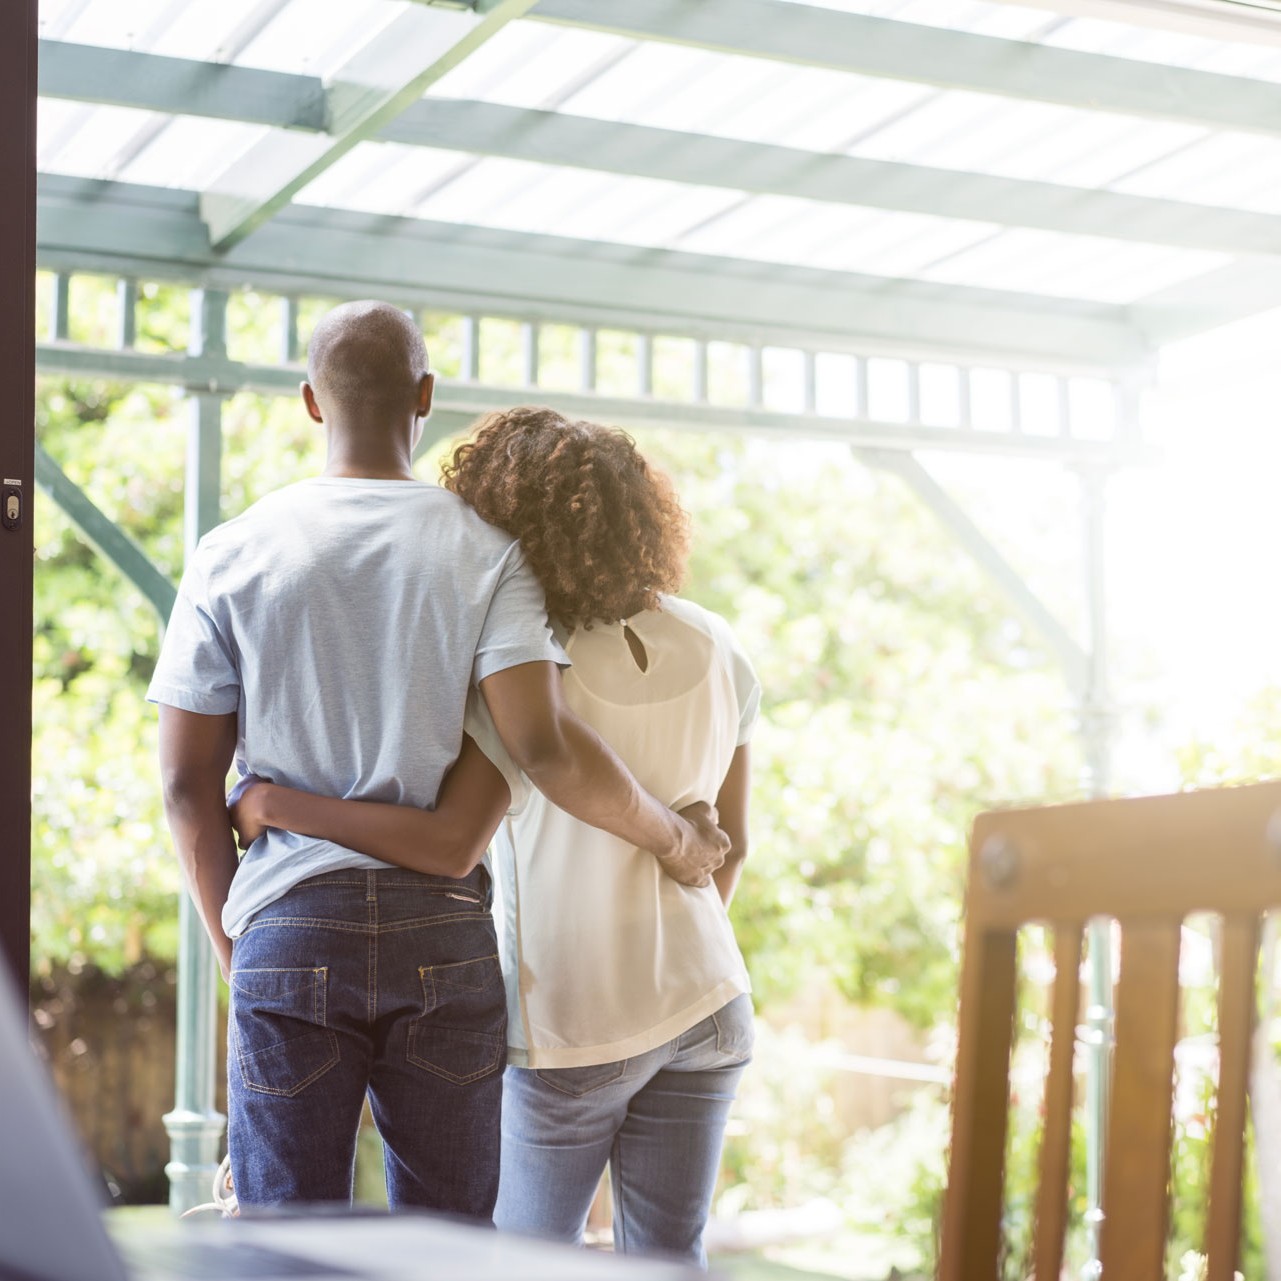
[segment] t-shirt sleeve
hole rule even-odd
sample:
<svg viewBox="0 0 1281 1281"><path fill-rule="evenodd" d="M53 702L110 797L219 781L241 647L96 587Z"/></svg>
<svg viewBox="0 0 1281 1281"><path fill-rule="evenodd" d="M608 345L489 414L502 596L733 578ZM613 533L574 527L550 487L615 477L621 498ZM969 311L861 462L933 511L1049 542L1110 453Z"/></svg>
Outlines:
<svg viewBox="0 0 1281 1281"><path fill-rule="evenodd" d="M742 746L750 741L759 717L762 691L761 685L750 659L739 643L732 629L724 619L714 615L720 647L728 663L738 703L740 715L736 746Z"/></svg>
<svg viewBox="0 0 1281 1281"><path fill-rule="evenodd" d="M518 813L525 805L529 797L531 785L528 779L512 760L501 741L483 697L474 687L469 691L463 729L474 740L491 763L502 773L510 791L509 813Z"/></svg>
<svg viewBox="0 0 1281 1281"><path fill-rule="evenodd" d="M240 703L241 682L231 645L216 623L198 550L183 577L164 637L158 662L146 695L147 700L201 714L218 715L236 711Z"/></svg>
<svg viewBox="0 0 1281 1281"><path fill-rule="evenodd" d="M569 660L549 628L543 590L516 545L514 545L501 569L498 586L491 599L477 647L473 665L473 683L477 684L497 672L529 662L548 661L569 667Z"/></svg>

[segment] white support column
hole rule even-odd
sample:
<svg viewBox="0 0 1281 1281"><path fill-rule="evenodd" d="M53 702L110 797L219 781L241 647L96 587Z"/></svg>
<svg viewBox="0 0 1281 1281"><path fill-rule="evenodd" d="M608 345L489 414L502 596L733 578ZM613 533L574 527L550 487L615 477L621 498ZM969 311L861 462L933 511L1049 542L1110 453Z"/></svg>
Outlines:
<svg viewBox="0 0 1281 1281"><path fill-rule="evenodd" d="M191 899L185 892L181 897L178 974L177 1049L174 1109L163 1118L171 1143L171 1158L165 1169L170 1181L170 1207L177 1215L207 1200L219 1160L226 1118L215 1109L218 994L219 975L212 949ZM188 435L184 522L185 553L190 558L200 537L220 522L221 474L221 413L224 394L199 389L191 394ZM196 290L192 295L191 355L225 356L226 293Z"/></svg>
<svg viewBox="0 0 1281 1281"><path fill-rule="evenodd" d="M53 294L50 312L50 339L56 342L64 342L69 340L69 297L70 275L64 272L56 272L53 278Z"/></svg>
<svg viewBox="0 0 1281 1281"><path fill-rule="evenodd" d="M281 328L280 351L280 364L291 365L297 363L301 356L298 331L299 313L298 298L291 296L280 299L280 320Z"/></svg>
<svg viewBox="0 0 1281 1281"><path fill-rule="evenodd" d="M590 328L582 328L579 334L579 391L584 392L595 392L597 383L597 335L595 330Z"/></svg>
<svg viewBox="0 0 1281 1281"><path fill-rule="evenodd" d="M522 382L525 387L536 388L539 381L539 337L540 331L537 323L527 321L521 325L521 346Z"/></svg>
<svg viewBox="0 0 1281 1281"><path fill-rule="evenodd" d="M462 379L474 383L479 381L480 371L480 343L481 339L479 318L474 316L465 316L463 323L462 350L461 363Z"/></svg>
<svg viewBox="0 0 1281 1281"><path fill-rule="evenodd" d="M637 357L636 361L637 377L637 397L650 398L653 394L653 340L651 335L644 333L637 336Z"/></svg>
<svg viewBox="0 0 1281 1281"><path fill-rule="evenodd" d="M1085 685L1078 706L1088 793L1095 798L1106 796L1111 789L1112 741L1114 720L1108 685L1105 551L1106 486L1109 473L1100 469L1082 470L1082 507L1089 634ZM1113 1023L1111 922L1103 919L1088 923L1089 998L1084 1027L1084 1039L1087 1051L1086 1103L1087 1223L1090 1259L1084 1274L1089 1278L1099 1277L1098 1240L1102 1216L1103 1172L1105 1167Z"/></svg>
<svg viewBox="0 0 1281 1281"><path fill-rule="evenodd" d="M131 279L122 279L117 282L117 309L115 341L118 349L124 351L133 350L136 340L137 283Z"/></svg>

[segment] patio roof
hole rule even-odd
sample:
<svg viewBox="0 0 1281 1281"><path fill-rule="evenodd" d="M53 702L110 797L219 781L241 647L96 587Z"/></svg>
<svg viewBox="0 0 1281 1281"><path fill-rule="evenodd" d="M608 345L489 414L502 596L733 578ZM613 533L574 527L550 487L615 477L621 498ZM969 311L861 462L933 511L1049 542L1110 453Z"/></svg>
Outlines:
<svg viewBox="0 0 1281 1281"><path fill-rule="evenodd" d="M1108 19L1081 16L1089 0L1039 8L966 0L548 0L424 4L385 0L325 5L306 0L45 0L41 7L40 264L298 292L391 293L419 305L822 349L881 351L1111 373L1142 363L1160 344L1272 306L1281 295L1281 30L1265 11L1219 2L1189 10L1110 6ZM1199 34L1136 25L1158 20Z"/></svg>

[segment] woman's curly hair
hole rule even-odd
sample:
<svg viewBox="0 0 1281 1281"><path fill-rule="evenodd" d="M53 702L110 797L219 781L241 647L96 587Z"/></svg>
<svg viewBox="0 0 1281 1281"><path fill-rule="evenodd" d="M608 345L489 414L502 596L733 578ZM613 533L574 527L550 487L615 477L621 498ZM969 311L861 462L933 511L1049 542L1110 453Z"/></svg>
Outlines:
<svg viewBox="0 0 1281 1281"><path fill-rule="evenodd" d="M442 484L470 504L484 519L517 537L531 567L545 589L549 614L571 627L597 620L618 621L657 605L658 593L676 591L682 582L689 545L689 521L667 476L648 465L628 434L585 421L571 421L547 407L520 407L485 415L442 468Z"/></svg>

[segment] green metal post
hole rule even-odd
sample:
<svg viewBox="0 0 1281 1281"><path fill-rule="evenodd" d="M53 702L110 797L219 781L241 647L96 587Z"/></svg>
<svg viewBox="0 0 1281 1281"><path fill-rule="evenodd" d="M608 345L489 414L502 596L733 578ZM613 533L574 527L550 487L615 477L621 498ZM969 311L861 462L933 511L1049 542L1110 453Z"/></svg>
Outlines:
<svg viewBox="0 0 1281 1281"><path fill-rule="evenodd" d="M181 898L178 972L177 1051L174 1109L163 1118L171 1143L171 1159L165 1169L170 1181L170 1208L178 1215L207 1199L218 1164L226 1118L215 1109L218 969L197 911L186 893ZM191 394L185 498L185 551L189 558L201 536L219 523L221 486L221 412L224 395L200 389ZM192 355L225 355L225 293L196 290L192 296Z"/></svg>

